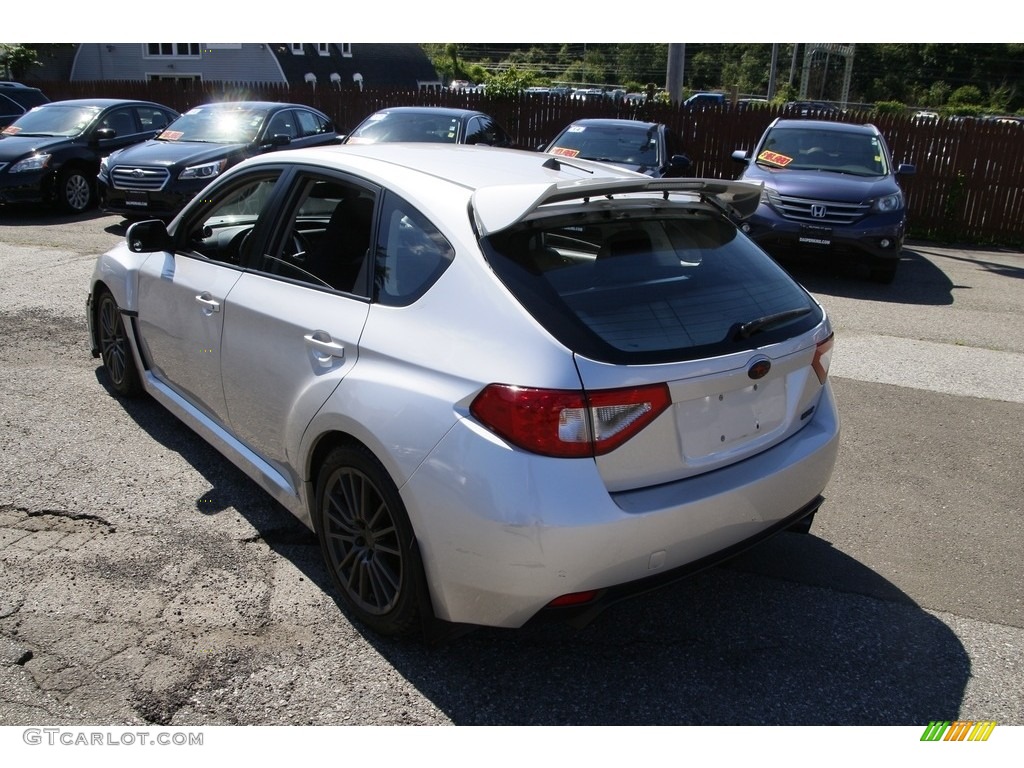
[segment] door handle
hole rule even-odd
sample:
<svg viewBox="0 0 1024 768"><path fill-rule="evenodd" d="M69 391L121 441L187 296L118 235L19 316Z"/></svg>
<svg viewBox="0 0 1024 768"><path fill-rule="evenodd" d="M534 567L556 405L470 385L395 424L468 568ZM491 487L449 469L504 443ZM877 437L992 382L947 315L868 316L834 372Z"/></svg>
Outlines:
<svg viewBox="0 0 1024 768"><path fill-rule="evenodd" d="M333 341L328 333L322 331L316 331L303 336L307 345L314 351L314 355L322 366L327 367L331 367L333 357L344 361L345 353L345 349L343 345Z"/></svg>
<svg viewBox="0 0 1024 768"><path fill-rule="evenodd" d="M206 313L209 314L220 311L220 302L212 298L211 294L209 292L205 292L195 297L196 302L203 306Z"/></svg>

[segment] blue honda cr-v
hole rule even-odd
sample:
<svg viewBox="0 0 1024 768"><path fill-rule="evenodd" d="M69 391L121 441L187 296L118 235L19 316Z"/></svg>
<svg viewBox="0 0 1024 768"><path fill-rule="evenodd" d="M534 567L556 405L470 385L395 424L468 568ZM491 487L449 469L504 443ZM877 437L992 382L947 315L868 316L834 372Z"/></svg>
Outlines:
<svg viewBox="0 0 1024 768"><path fill-rule="evenodd" d="M777 119L771 123L752 152L737 150L731 156L745 165L739 179L765 185L757 212L743 223L742 229L768 252L781 254L789 251L816 252L823 257L852 256L867 262L872 280L887 283L894 279L906 229L905 199L895 177L915 173L914 165L894 166L889 149L876 126L827 121Z"/></svg>

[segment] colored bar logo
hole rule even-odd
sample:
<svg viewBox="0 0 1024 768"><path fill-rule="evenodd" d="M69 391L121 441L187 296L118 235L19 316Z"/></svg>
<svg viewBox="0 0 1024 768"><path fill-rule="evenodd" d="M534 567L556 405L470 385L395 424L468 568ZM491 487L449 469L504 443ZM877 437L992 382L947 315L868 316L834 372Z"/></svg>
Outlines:
<svg viewBox="0 0 1024 768"><path fill-rule="evenodd" d="M931 721L921 737L920 741L987 741L997 723L993 721Z"/></svg>

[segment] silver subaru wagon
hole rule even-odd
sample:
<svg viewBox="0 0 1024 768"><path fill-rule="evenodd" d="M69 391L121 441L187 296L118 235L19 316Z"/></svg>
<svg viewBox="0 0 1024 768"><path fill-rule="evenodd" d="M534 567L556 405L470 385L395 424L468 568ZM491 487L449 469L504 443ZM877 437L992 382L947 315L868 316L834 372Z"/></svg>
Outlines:
<svg viewBox="0 0 1024 768"><path fill-rule="evenodd" d="M327 569L352 617L381 634L406 634L446 625L517 627L540 617L588 617L615 599L678 578L786 529L806 531L834 467L840 427L827 375L834 337L824 309L736 227L757 208L760 186L720 180L655 179L594 162L516 150L421 144L378 144L288 151L246 161L216 180L169 224L149 220L130 225L125 242L98 258L87 299L91 341L112 390L123 397L146 393L176 415L318 534Z"/></svg>

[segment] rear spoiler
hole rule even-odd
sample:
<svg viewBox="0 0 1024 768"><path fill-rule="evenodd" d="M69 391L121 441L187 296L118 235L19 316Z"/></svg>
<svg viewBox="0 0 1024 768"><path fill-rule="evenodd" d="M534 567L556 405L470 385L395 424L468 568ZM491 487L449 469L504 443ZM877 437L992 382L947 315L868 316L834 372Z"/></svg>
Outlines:
<svg viewBox="0 0 1024 768"><path fill-rule="evenodd" d="M487 236L508 228L524 220L544 205L577 200L586 202L593 198L609 198L619 195L642 193L660 193L666 200L670 194L681 193L688 194L716 207L734 219L741 220L751 215L757 209L763 184L709 179L652 178L638 176L634 178L607 178L581 179L549 183L484 187L473 194L471 204L475 223L479 236Z"/></svg>

